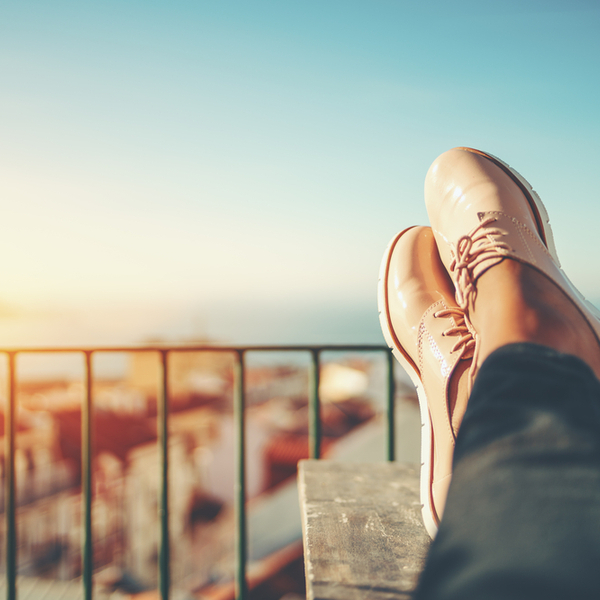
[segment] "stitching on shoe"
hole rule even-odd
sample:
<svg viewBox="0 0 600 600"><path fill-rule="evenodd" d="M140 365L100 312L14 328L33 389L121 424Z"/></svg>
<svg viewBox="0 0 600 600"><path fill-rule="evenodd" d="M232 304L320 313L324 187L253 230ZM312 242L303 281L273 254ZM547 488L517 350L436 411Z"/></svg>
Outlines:
<svg viewBox="0 0 600 600"><path fill-rule="evenodd" d="M533 231L527 225L510 215L501 211L486 211L485 214L502 216L508 219L516 226L521 238L524 242L531 259L534 264L536 263L534 256L530 249L529 244L523 237L523 233L526 233L531 240L541 250L554 262L554 260L548 249L541 239L541 234Z"/></svg>
<svg viewBox="0 0 600 600"><path fill-rule="evenodd" d="M424 323L424 316L420 322L417 340L418 352L419 358L418 356L419 364L419 370L421 374L421 380L424 386L423 354L423 342L422 342L424 334L426 330Z"/></svg>
<svg viewBox="0 0 600 600"><path fill-rule="evenodd" d="M419 366L422 374L424 369L423 346L424 345L423 338L427 337L430 349L440 362L443 362L448 365L447 372L443 374L446 379L451 375L453 369L448 363L441 351L437 342L425 324L425 320L433 313L434 318L438 317L436 313L451 310L443 300L438 300L429 307L424 313L419 326L417 341L419 357ZM451 331L458 327L457 322L454 315L451 314L442 316L450 321L451 327L446 331ZM459 357L461 359L464 352L470 341L465 341L465 345ZM459 348L452 348L451 354ZM466 314L463 317L466 327ZM424 377L421 377L422 382Z"/></svg>
<svg viewBox="0 0 600 600"><path fill-rule="evenodd" d="M436 357L438 361L442 366L443 381L441 390L445 400L445 417L444 421L446 433L454 441L455 435L452 426L452 420L449 403L449 392L448 388L450 379L460 359L456 360L444 356L437 342L425 324L426 318L433 313L435 319L435 314L440 308L443 310L449 308L443 300L438 300L429 307L425 312L420 322L418 339L419 345L419 356L421 371L424 375L423 354L424 339L427 339L431 353ZM453 315L449 315L443 319L449 319L454 327L456 323ZM423 385L425 386L424 378L422 378Z"/></svg>
<svg viewBox="0 0 600 600"><path fill-rule="evenodd" d="M444 378L444 381L448 380L449 376L452 371L452 369L446 358L442 352L432 334L428 330L427 336L429 343L429 347L433 355L437 359L441 366L441 371Z"/></svg>
<svg viewBox="0 0 600 600"><path fill-rule="evenodd" d="M421 381L424 382L424 371L423 348L423 339L426 332L430 335L425 325L425 320L428 315L436 310L439 305L443 305L443 300L439 300L434 303L426 310L421 319L419 326L417 341L418 350L419 358L419 368L421 375Z"/></svg>

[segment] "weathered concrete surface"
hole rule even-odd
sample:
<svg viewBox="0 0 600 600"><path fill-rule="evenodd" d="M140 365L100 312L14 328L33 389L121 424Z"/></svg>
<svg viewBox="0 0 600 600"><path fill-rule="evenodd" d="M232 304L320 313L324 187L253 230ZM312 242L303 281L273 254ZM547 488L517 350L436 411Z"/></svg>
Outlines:
<svg viewBox="0 0 600 600"><path fill-rule="evenodd" d="M416 465L401 463L346 463L324 460L304 460L299 465L299 491L302 516L308 600L394 600L410 598L426 555L430 540L422 523L419 496L419 473Z"/></svg>

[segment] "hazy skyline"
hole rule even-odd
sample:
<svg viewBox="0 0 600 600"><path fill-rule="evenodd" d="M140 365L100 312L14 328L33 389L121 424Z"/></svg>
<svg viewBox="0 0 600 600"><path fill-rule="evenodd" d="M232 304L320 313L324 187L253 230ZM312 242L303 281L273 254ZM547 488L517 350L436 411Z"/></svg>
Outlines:
<svg viewBox="0 0 600 600"><path fill-rule="evenodd" d="M539 1L416 3L385 1L365 2L107 2L95 5L72 2L6 2L0 11L1 131L0 303L0 344L29 343L126 342L153 335L207 335L239 342L263 332L263 342L330 336L333 341L377 341L376 286L380 258L392 234L409 225L427 223L422 190L426 169L437 155L455 145L471 145L501 156L530 180L549 210L559 254L566 272L590 299L600 299L595 241L600 212L596 182L600 133L600 8L596 2Z"/></svg>

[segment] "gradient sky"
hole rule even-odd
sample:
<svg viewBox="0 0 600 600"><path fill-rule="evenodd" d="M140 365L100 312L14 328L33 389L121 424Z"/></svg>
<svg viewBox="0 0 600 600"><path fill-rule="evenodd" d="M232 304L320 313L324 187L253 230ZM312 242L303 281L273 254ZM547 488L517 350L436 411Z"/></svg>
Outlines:
<svg viewBox="0 0 600 600"><path fill-rule="evenodd" d="M422 199L424 175L435 156L456 145L469 145L494 153L518 169L540 194L550 213L559 255L568 274L590 299L600 300L596 245L600 215L597 180L600 158L600 6L597 1L335 1L110 1L91 3L56 1L49 2L7 1L0 10L1 203L0 236L0 343L103 343L136 341L148 335L179 336L206 334L231 341L377 341L376 286L380 259L389 239L403 227L428 223Z"/></svg>

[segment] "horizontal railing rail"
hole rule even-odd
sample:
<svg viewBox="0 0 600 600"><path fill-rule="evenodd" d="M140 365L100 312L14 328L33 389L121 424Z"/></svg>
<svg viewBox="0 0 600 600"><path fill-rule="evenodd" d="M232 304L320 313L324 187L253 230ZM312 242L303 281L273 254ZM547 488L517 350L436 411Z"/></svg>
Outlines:
<svg viewBox="0 0 600 600"><path fill-rule="evenodd" d="M228 352L234 357L234 399L233 406L236 440L235 461L236 568L235 583L237 600L246 600L248 593L246 574L247 552L245 434L245 356L252 352L301 352L309 354L309 454L311 458L321 458L320 396L319 391L321 358L322 352L367 352L384 353L387 361L387 419L386 432L387 460L395 460L394 405L395 394L394 363L388 346L371 344L331 344L327 345L174 345L136 346L0 348L0 353L8 356L7 405L5 415L5 494L6 568L7 600L17 600L17 545L15 471L16 397L17 382L16 357L22 354L78 354L84 357L84 393L81 422L82 491L83 501L82 579L84 600L93 600L92 479L93 381L92 357L96 354L109 353L155 353L159 354L158 441L160 452L159 524L159 591L162 600L169 600L170 591L169 513L168 494L169 466L168 437L169 405L169 354L185 352Z"/></svg>

